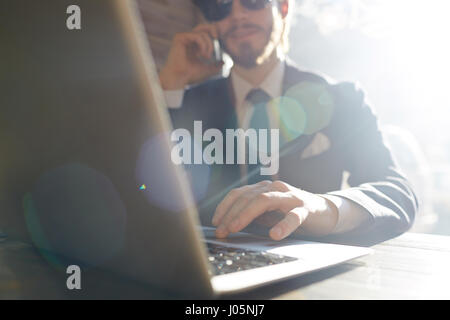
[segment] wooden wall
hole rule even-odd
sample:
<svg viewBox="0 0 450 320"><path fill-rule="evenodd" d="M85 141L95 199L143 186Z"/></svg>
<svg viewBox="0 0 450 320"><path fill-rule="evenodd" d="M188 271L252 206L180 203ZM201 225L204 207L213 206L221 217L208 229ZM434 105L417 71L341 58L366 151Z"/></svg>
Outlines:
<svg viewBox="0 0 450 320"><path fill-rule="evenodd" d="M165 62L172 39L175 33L190 30L197 24L198 14L190 0L137 0L148 37L155 62L158 68Z"/></svg>

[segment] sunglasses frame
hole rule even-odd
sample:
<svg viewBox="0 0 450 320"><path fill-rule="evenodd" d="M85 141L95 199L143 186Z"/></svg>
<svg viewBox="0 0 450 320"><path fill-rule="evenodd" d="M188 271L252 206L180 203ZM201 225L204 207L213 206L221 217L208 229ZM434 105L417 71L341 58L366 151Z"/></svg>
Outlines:
<svg viewBox="0 0 450 320"><path fill-rule="evenodd" d="M220 21L226 18L231 12L233 1L240 1L242 6L249 10L256 11L265 8L270 4L274 3L277 0L256 0L262 3L261 5L253 7L247 3L253 0L229 0L224 4L219 4L217 0L193 0L193 2L201 11L206 20L210 22L215 22Z"/></svg>

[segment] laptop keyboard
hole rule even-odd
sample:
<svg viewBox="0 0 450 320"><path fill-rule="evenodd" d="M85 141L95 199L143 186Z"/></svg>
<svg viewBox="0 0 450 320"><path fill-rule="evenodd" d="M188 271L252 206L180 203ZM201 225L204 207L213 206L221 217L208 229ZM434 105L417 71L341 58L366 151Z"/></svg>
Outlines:
<svg viewBox="0 0 450 320"><path fill-rule="evenodd" d="M209 253L208 259L213 267L213 271L212 273L217 275L241 271L287 262L298 260L297 258L275 254L263 251L258 251L224 246L217 244L208 242L206 243Z"/></svg>

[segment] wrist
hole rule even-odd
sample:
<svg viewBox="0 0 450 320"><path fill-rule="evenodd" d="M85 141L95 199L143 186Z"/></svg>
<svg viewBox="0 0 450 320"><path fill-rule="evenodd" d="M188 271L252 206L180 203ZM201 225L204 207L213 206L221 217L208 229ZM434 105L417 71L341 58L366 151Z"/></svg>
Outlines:
<svg viewBox="0 0 450 320"><path fill-rule="evenodd" d="M331 234L335 228L337 224L338 220L339 210L335 203L329 199L325 196L321 195L316 195L323 200L323 205L321 205L322 209L316 212L309 215L300 228L301 233L310 236L325 236Z"/></svg>
<svg viewBox="0 0 450 320"><path fill-rule="evenodd" d="M327 209L330 223L330 228L328 233L331 233L337 225L339 216L339 208L338 206L333 200L328 197L323 195L318 195L320 196L324 199L325 199L327 205Z"/></svg>
<svg viewBox="0 0 450 320"><path fill-rule="evenodd" d="M187 84L187 80L182 76L177 76L175 73L164 67L160 72L159 74L159 78L161 86L163 90L183 90Z"/></svg>

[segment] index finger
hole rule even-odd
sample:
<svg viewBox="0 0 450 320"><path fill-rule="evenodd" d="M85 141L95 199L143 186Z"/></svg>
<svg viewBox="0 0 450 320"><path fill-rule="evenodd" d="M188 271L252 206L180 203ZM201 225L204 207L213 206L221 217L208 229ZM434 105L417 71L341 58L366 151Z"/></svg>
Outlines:
<svg viewBox="0 0 450 320"><path fill-rule="evenodd" d="M248 188L250 186L243 186L243 187L232 189L218 205L216 208L215 212L212 219L212 223L215 227L216 226L218 225L225 214L230 208L237 198L241 196Z"/></svg>
<svg viewBox="0 0 450 320"><path fill-rule="evenodd" d="M297 199L290 194L283 192L272 191L259 194L255 199L244 208L241 212L230 224L230 231L234 232L238 232L248 226L254 219L268 211L273 211L278 210L282 212L287 212L300 205L302 205L301 200Z"/></svg>

